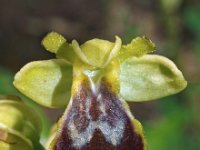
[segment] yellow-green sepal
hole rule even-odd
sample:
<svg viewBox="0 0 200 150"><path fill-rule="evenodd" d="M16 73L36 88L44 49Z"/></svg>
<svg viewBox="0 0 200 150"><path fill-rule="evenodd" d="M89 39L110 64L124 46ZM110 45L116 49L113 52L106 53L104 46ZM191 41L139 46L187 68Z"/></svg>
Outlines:
<svg viewBox="0 0 200 150"><path fill-rule="evenodd" d="M70 94L72 81L72 67L67 64L64 60L60 59L50 59L52 60L39 61L31 62L26 65L15 75L14 84L17 89L25 95L33 100L38 103L44 106L49 107L57 108L61 108L66 106L70 98Z"/></svg>
<svg viewBox="0 0 200 150"><path fill-rule="evenodd" d="M76 56L72 47L63 36L55 32L51 32L45 36L42 41L42 45L44 46L46 50L56 54L57 58L61 58L65 60L67 63L72 64L73 64L74 60Z"/></svg>
<svg viewBox="0 0 200 150"><path fill-rule="evenodd" d="M102 68L109 64L109 63L113 58L117 56L119 51L120 51L122 42L120 38L116 36L116 40L115 43L110 42L105 40L97 39L93 39L86 42L80 46L79 45L77 41L72 41L72 46L77 56L85 63L98 68Z"/></svg>
<svg viewBox="0 0 200 150"><path fill-rule="evenodd" d="M120 94L125 100L130 101L147 101L160 98L166 96L177 93L185 88L187 84L181 72L172 61L162 56L154 55L143 55L145 56L137 57L132 57L128 59L121 64L120 71Z"/></svg>

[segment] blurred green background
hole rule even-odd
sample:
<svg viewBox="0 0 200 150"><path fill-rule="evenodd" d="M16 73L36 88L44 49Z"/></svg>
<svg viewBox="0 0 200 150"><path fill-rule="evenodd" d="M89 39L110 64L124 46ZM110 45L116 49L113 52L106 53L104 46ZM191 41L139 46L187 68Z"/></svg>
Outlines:
<svg viewBox="0 0 200 150"><path fill-rule="evenodd" d="M62 34L70 41L76 39L81 42L97 37L110 40L114 40L114 35L119 35L122 39L124 43L129 43L133 37L145 35L157 44L157 53L164 55L174 61L183 73L188 82L188 87L182 92L176 95L164 98L159 101L153 101L141 103L129 103L133 113L143 124L148 145L149 150L200 150L200 52L200 0L100 0L96 1L92 0L13 0L15 1L0 0L0 94L14 94L19 95L12 85L13 75L25 64L33 60L48 59L55 57L44 50L40 43L43 36L47 33L53 30ZM53 110L41 107L34 103L23 97L26 103L37 109L42 115L44 125L46 130L43 133L44 139L47 134L50 124L58 119L63 110ZM48 120L45 115L51 116Z"/></svg>

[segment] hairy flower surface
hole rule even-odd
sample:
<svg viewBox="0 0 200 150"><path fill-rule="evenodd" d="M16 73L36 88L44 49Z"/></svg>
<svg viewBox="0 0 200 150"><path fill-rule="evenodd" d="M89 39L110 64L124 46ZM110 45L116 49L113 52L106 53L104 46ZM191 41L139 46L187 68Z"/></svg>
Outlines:
<svg viewBox="0 0 200 150"><path fill-rule="evenodd" d="M125 101L130 101L137 102L153 100L162 97L177 93L185 88L187 84L182 74L177 68L173 62L162 56L149 54L156 50L154 43L145 37L138 37L134 39L128 45L123 45L121 40L118 36L114 42L98 39L92 39L80 45L74 40L70 43L62 36L57 33L51 32L43 39L42 43L47 50L56 54L57 59L31 62L25 66L16 74L14 84L18 90L38 103L45 106L55 108L67 107L63 115L58 123L58 129L54 135L47 149L52 150L146 150L147 148L140 122L132 116L128 106Z"/></svg>

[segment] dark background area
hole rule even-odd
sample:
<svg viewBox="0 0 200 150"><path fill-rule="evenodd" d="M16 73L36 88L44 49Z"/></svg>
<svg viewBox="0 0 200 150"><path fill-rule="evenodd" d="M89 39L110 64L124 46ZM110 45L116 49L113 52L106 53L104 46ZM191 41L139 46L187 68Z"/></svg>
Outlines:
<svg viewBox="0 0 200 150"><path fill-rule="evenodd" d="M159 101L155 101L139 103L130 103L131 110L136 117L142 122L150 150L196 150L200 149L200 77L200 1L196 0L118 0L60 0L0 0L0 83L5 83L0 85L0 94L12 94L13 88L11 84L13 76L20 68L28 62L35 60L51 59L55 56L45 51L41 44L42 37L51 31L56 31L63 35L70 41L75 39L81 42L97 37L113 41L115 35L120 36L124 43L129 43L133 37L145 35L157 44L157 53L165 56L173 60L182 71L188 82L188 86L186 90L174 96L170 96ZM46 114L51 115L51 122L56 120L63 110L60 111L43 108ZM58 114L53 117L52 114Z"/></svg>

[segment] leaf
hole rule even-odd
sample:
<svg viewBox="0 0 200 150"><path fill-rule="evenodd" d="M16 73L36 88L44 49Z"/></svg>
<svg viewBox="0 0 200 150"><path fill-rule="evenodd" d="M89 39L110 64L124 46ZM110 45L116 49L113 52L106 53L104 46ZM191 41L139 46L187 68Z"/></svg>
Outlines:
<svg viewBox="0 0 200 150"><path fill-rule="evenodd" d="M70 64L72 64L76 56L72 47L71 44L67 43L67 40L61 35L55 32L50 32L52 33L47 34L42 41L42 45L44 46L46 50L56 54L57 58L61 58L68 62Z"/></svg>
<svg viewBox="0 0 200 150"><path fill-rule="evenodd" d="M26 65L16 74L14 82L15 87L21 92L38 103L45 106L50 107L60 108L66 106L70 98L70 94L72 81L72 67L66 64L66 62L60 59L51 59L53 60L39 61L32 62Z"/></svg>
<svg viewBox="0 0 200 150"><path fill-rule="evenodd" d="M128 101L147 101L159 98L173 94L174 94L182 90L186 87L187 83L184 78L182 74L178 69L173 62L166 58L161 56L155 55L145 55L141 57L133 57L127 60L123 63L122 64L120 68L121 71L120 76L120 93L123 98Z"/></svg>

